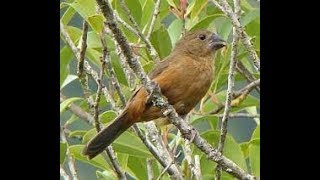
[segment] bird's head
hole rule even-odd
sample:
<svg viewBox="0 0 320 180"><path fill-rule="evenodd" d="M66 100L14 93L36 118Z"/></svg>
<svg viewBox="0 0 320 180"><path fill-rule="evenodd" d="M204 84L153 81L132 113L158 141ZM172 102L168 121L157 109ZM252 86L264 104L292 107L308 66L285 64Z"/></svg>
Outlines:
<svg viewBox="0 0 320 180"><path fill-rule="evenodd" d="M187 34L179 40L176 45L174 51L177 51L186 53L201 57L210 56L216 52L218 50L227 45L225 41L219 37L216 33L211 32L207 30L197 30L197 31L185 33Z"/></svg>

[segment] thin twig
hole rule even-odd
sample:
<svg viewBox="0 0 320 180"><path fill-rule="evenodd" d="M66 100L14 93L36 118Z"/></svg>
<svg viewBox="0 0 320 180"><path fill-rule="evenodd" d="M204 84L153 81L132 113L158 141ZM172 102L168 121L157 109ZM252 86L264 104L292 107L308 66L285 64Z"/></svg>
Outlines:
<svg viewBox="0 0 320 180"><path fill-rule="evenodd" d="M197 178L197 173L195 171L195 166L193 162L192 155L191 157L192 153L190 145L190 141L189 140L185 140L184 146L185 152L184 150L185 154L185 158L187 161L189 167L193 175L193 176Z"/></svg>
<svg viewBox="0 0 320 180"><path fill-rule="evenodd" d="M88 113L84 111L78 106L72 103L67 107L67 108L77 116L82 119L86 121L88 124L92 124L94 121L93 117ZM67 99L61 92L60 94L60 103L62 102L66 99Z"/></svg>
<svg viewBox="0 0 320 180"><path fill-rule="evenodd" d="M252 82L256 80L256 79L250 72L243 64L242 62L238 60L237 62L236 69L236 70L246 78L248 82ZM257 91L258 92L260 93L260 88L261 87L257 86L255 88Z"/></svg>
<svg viewBox="0 0 320 180"><path fill-rule="evenodd" d="M172 160L172 159L169 152L165 146L161 137L154 123L155 122L149 122L145 124L146 126L146 131L148 135L147 137L156 145L156 149L153 145L151 145L149 140L148 142L146 138L143 134L142 136L140 131L137 125L133 125L133 128L146 146L150 151L156 158L160 163L162 166L166 167ZM181 177L180 171L178 167L174 163L174 165L167 169L172 178ZM113 36L111 37L115 39L115 43L117 47L117 49L119 45L117 42L115 38L117 37ZM118 51L123 55L119 57L121 58L125 58L123 51ZM120 50L122 48L120 47L119 47Z"/></svg>
<svg viewBox="0 0 320 180"><path fill-rule="evenodd" d="M170 167L171 168L167 168L167 170L173 171L175 175L176 174L179 174L179 176L181 176L180 173L182 171L176 165L174 157L171 157L171 156L162 139L159 132L156 127L154 122L151 122L153 121L145 123L145 124L147 135L147 139L149 139L155 146L159 155L161 158L165 163L167 165L171 163L173 161L175 165Z"/></svg>
<svg viewBox="0 0 320 180"><path fill-rule="evenodd" d="M124 0L120 0L120 4L126 13L129 19L130 20L142 41L145 42L147 49L149 52L154 62L158 62L159 60L159 56L157 52L149 40L144 36L140 30L138 25L137 23L132 16L130 11L126 4L125 4Z"/></svg>
<svg viewBox="0 0 320 180"><path fill-rule="evenodd" d="M110 54L105 41L104 36L101 36L101 41L103 49L105 56L103 60L105 64L110 75L111 80L112 84L116 90L116 91L120 98L121 103L122 101L123 106L125 106L126 102L124 94L122 93L120 85L116 78L115 73L115 72L112 65L110 60L111 60Z"/></svg>
<svg viewBox="0 0 320 180"><path fill-rule="evenodd" d="M60 174L64 179L65 180L71 180L70 176L68 175L61 165L60 166Z"/></svg>
<svg viewBox="0 0 320 180"><path fill-rule="evenodd" d="M164 115L168 117L168 120L178 128L183 136L187 139L194 143L201 151L208 155L208 158L216 162L222 166L223 170L232 175L240 179L249 179L247 180L255 179L254 177L246 172L229 159L223 156L205 140L199 135L199 132L182 120L178 115L172 105L169 104L167 100L164 99L159 86L156 86L144 72L141 65L133 55L132 51L127 41L120 30L115 22L114 14L109 1L100 0L96 0L96 1L100 8L102 13L106 19L107 24L123 52L125 58L129 65L133 70L142 83L152 99L153 104L161 109Z"/></svg>
<svg viewBox="0 0 320 180"><path fill-rule="evenodd" d="M194 157L195 161L194 165L195 163L195 168L196 178L197 180L201 180L202 179L201 168L200 163L200 159L199 155L195 155Z"/></svg>
<svg viewBox="0 0 320 180"><path fill-rule="evenodd" d="M151 35L152 32L156 23L156 20L158 15L160 11L160 8L161 0L157 0L155 4L153 14L149 28L148 33L147 31L146 39L150 39Z"/></svg>
<svg viewBox="0 0 320 180"><path fill-rule="evenodd" d="M104 90L105 94L104 92L105 95L109 95L108 90L107 92L106 88L102 88L101 81L103 73L103 71L100 72L100 77L98 77L98 75L91 67L88 62L84 60L84 66L87 73L92 75L98 85L98 91L100 88L100 92ZM68 46L72 49L73 53L78 60L80 59L80 53L72 41L68 33L65 31L63 23L60 20L60 31L66 41ZM87 101L89 105L89 107L91 107L95 106L95 114L94 112L95 125L98 131L100 130L100 126L97 120L98 114L98 106L100 97L98 97L99 92L97 92L96 103L92 106L90 101ZM126 179L126 177L124 173L122 171L120 167L121 166L114 166L115 169L118 176L124 179ZM116 156L110 156L109 154L112 154L113 152L112 150L110 153L108 149L107 148L107 152L110 158L113 163L113 165L119 165L119 164L115 158L112 158Z"/></svg>
<svg viewBox="0 0 320 180"><path fill-rule="evenodd" d="M234 113L236 114L229 113L229 116L227 117L232 118L259 118L260 116L259 114L255 114L241 113ZM215 115L218 116L220 118L224 117L223 116L222 114L217 114L219 115Z"/></svg>
<svg viewBox="0 0 320 180"><path fill-rule="evenodd" d="M243 88L233 93L232 98L231 106L235 106L240 104L248 95L254 88L260 85L260 79L259 79L250 83ZM224 104L221 104L214 110L209 113L210 114L216 114L220 112L225 106Z"/></svg>
<svg viewBox="0 0 320 180"><path fill-rule="evenodd" d="M228 119L231 106L232 97L234 84L234 73L236 65L236 59L238 51L238 36L234 27L233 29L233 34L232 49L230 63L228 78L227 96L226 98L224 111L223 116L221 122L221 126L220 137L218 147L218 151L223 154L223 149L227 132ZM216 179L219 180L221 179L221 172L222 168L219 164L216 168Z"/></svg>
<svg viewBox="0 0 320 180"><path fill-rule="evenodd" d="M249 56L250 58L253 62L256 68L260 71L260 59L257 54L250 40L251 39L248 35L244 30L241 24L240 23L238 14L233 12L230 6L227 2L226 0L219 0L220 4L215 0L212 0L212 1L215 5L217 7L221 10L228 16L231 21L232 25L236 28L237 33L243 44L249 53Z"/></svg>
<svg viewBox="0 0 320 180"><path fill-rule="evenodd" d="M69 169L71 173L72 177L73 180L77 180L79 179L78 177L77 170L75 166L73 157L72 157L68 148L67 147L66 154L66 155L68 159L68 163ZM67 143L67 140L64 132L63 127L60 126L60 135L61 141Z"/></svg>
<svg viewBox="0 0 320 180"><path fill-rule="evenodd" d="M169 164L168 165L168 166L164 168L160 175L158 176L157 180L160 180L161 178L172 164L174 164L174 160L171 160L173 161Z"/></svg>
<svg viewBox="0 0 320 180"><path fill-rule="evenodd" d="M74 55L79 62L80 56L80 52L71 39L70 36L65 29L63 24L60 20L60 31L67 44L71 49ZM88 61L84 60L84 66L86 73L92 76L96 83L98 83L99 76L97 72L94 70L92 68L89 64ZM104 88L103 86L102 91L107 100L109 100L111 104L115 104L110 97L112 97L111 96L105 86ZM90 102L90 107L93 107L94 102L92 98L92 97L86 99ZM86 89L87 87L85 86L82 88Z"/></svg>
<svg viewBox="0 0 320 180"><path fill-rule="evenodd" d="M147 159L147 170L148 180L154 180L154 176L152 164L152 160L151 159Z"/></svg>
<svg viewBox="0 0 320 180"><path fill-rule="evenodd" d="M90 91L88 83L88 78L84 71L84 63L87 46L87 38L88 28L88 24L84 19L83 24L82 39L79 41L80 51L79 50L80 55L78 60L77 69L77 74L84 93L84 96L87 100L90 108L91 107L94 105L93 98L89 95L91 94Z"/></svg>

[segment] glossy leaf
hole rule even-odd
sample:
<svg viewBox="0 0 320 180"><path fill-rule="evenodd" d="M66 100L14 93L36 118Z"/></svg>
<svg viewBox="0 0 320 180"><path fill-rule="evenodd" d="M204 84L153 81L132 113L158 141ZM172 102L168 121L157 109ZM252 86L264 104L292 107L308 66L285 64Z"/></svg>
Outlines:
<svg viewBox="0 0 320 180"><path fill-rule="evenodd" d="M93 16L89 16L87 19L87 21L88 23L97 34L101 34L103 29L103 21L104 19L102 15L91 15Z"/></svg>
<svg viewBox="0 0 320 180"><path fill-rule="evenodd" d="M227 135L224 148L224 155L228 158L232 160L234 162L239 166L245 170L247 169L245 160L240 147L235 141L228 133ZM201 154L200 158L201 170L202 174L208 174L212 173L212 170L216 163L212 161L207 159L206 155L204 155L201 151L196 148L194 154ZM201 136L207 140L209 144L214 145L212 146L217 147L219 140L220 136L220 132L216 130L212 130L201 134Z"/></svg>
<svg viewBox="0 0 320 180"><path fill-rule="evenodd" d="M65 160L66 156L67 147L67 143L65 142L60 142L60 164L63 164Z"/></svg>
<svg viewBox="0 0 320 180"><path fill-rule="evenodd" d="M113 143L114 150L118 152L128 154L132 156L144 158L148 158L152 157L151 153L149 151L137 136L127 131L126 131L116 139Z"/></svg>
<svg viewBox="0 0 320 180"><path fill-rule="evenodd" d="M60 88L61 91L66 85L67 85L79 77L75 75L68 75L62 84Z"/></svg>
<svg viewBox="0 0 320 180"><path fill-rule="evenodd" d="M208 123L210 125L209 128L214 129L216 129L218 124L218 120L217 116L210 115L204 116L203 116L199 118L197 118L193 120L192 119L190 123L194 126L195 126L196 128L198 123L199 125L197 129L201 132L204 131L200 129L200 127L205 128L206 128L207 130L208 126L204 126L203 122Z"/></svg>
<svg viewBox="0 0 320 180"><path fill-rule="evenodd" d="M189 30L192 31L199 29L207 29L214 20L219 17L223 17L226 15L220 14L213 14L215 15L208 16L197 23Z"/></svg>
<svg viewBox="0 0 320 180"><path fill-rule="evenodd" d="M73 157L82 162L90 164L94 166L103 170L106 170L112 168L109 165L102 156L101 154L100 154L94 158L90 160L85 156L82 154L84 146L85 145L72 145L74 146L69 146L69 150L72 156Z"/></svg>
<svg viewBox="0 0 320 180"><path fill-rule="evenodd" d="M69 73L69 66L68 66L73 57L72 51L71 51L69 47L65 46L60 50L60 89L62 89L62 87L61 87L63 83L67 77Z"/></svg>
<svg viewBox="0 0 320 180"><path fill-rule="evenodd" d="M171 51L172 47L171 40L169 35L165 27L164 26L160 26L162 27L156 31L154 31L151 35L151 42L157 51L161 59L169 55Z"/></svg>
<svg viewBox="0 0 320 180"><path fill-rule="evenodd" d="M136 178L137 179L148 179L147 177L146 158L140 158L132 156L130 156L128 160L128 166L134 174L134 175Z"/></svg>
<svg viewBox="0 0 320 180"><path fill-rule="evenodd" d="M123 85L128 86L127 78L126 78L123 67L122 66L120 61L121 61L119 57L115 52L111 52L110 54L111 58L111 62L116 75L117 80L118 78L119 83L121 83Z"/></svg>
<svg viewBox="0 0 320 180"><path fill-rule="evenodd" d="M79 100L81 100L84 98L76 97L71 97L73 98L69 98L65 100L61 103L60 104L60 113L61 113L72 103Z"/></svg>
<svg viewBox="0 0 320 180"><path fill-rule="evenodd" d="M142 10L140 2L136 0L125 0L125 3L126 5L129 9L132 16L137 23L139 25L141 21ZM120 1L118 0L116 0L115 3L115 8L120 17L129 24L132 25L131 21L129 19L127 14L121 5Z"/></svg>
<svg viewBox="0 0 320 180"><path fill-rule="evenodd" d="M101 123L106 124L112 121L117 117L117 113L115 111L109 110L107 111L106 111L101 114L100 113L100 117L99 115Z"/></svg>
<svg viewBox="0 0 320 180"><path fill-rule="evenodd" d="M260 139L255 139L251 141L249 147L249 158L251 170L253 174L259 178L260 174Z"/></svg>
<svg viewBox="0 0 320 180"><path fill-rule="evenodd" d="M255 139L260 138L260 125L258 125L254 131L252 135L252 138L250 139Z"/></svg>
<svg viewBox="0 0 320 180"><path fill-rule="evenodd" d="M100 171L96 171L96 176L98 180L112 180L117 179L117 176L114 174L115 173L109 170L106 170L102 172Z"/></svg>
<svg viewBox="0 0 320 180"><path fill-rule="evenodd" d="M193 19L199 15L199 14L207 4L208 1L206 0L194 0L194 4L195 3L193 8L192 9L191 14L190 18L191 16L191 19Z"/></svg>
<svg viewBox="0 0 320 180"><path fill-rule="evenodd" d="M71 132L70 132L68 136L68 137L72 138L73 137L82 137L88 132L85 130L76 130Z"/></svg>
<svg viewBox="0 0 320 180"><path fill-rule="evenodd" d="M61 18L61 20L64 25L68 24L74 15L76 11L71 7L69 7L65 12ZM66 3L65 3L66 5L68 4Z"/></svg>
<svg viewBox="0 0 320 180"><path fill-rule="evenodd" d="M69 5L74 8L84 19L86 19L90 16L92 16L96 14L96 2L93 0L75 0L74 2Z"/></svg>
<svg viewBox="0 0 320 180"><path fill-rule="evenodd" d="M180 39L182 31L182 20L180 19L175 19L170 25L168 28L168 32L172 43L173 48L174 47L177 41Z"/></svg>

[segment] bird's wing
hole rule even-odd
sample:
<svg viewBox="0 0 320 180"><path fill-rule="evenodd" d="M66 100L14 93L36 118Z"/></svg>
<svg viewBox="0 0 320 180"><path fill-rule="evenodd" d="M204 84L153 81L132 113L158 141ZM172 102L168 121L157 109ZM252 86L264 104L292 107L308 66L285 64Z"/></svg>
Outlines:
<svg viewBox="0 0 320 180"><path fill-rule="evenodd" d="M159 75L169 66L170 62L170 58L168 58L164 59L162 62L161 60L158 64L157 63L155 67L149 74L150 79L154 79L155 78Z"/></svg>

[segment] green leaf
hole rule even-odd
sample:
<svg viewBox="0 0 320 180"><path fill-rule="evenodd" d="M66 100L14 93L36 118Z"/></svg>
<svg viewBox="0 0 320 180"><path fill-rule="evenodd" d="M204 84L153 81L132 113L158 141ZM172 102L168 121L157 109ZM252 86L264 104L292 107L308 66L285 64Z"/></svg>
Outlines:
<svg viewBox="0 0 320 180"><path fill-rule="evenodd" d="M147 174L146 162L146 158L140 158L132 156L130 156L128 160L128 166L135 177L135 179L148 179Z"/></svg>
<svg viewBox="0 0 320 180"><path fill-rule="evenodd" d="M260 176L260 139L255 139L251 141L249 147L249 159L250 163L251 171L257 178L257 179L261 179L259 178Z"/></svg>
<svg viewBox="0 0 320 180"><path fill-rule="evenodd" d="M83 135L82 143L85 144L89 142L97 133L97 132L95 128L93 128L89 130Z"/></svg>
<svg viewBox="0 0 320 180"><path fill-rule="evenodd" d="M208 1L206 0L194 0L193 3L194 1L194 5L191 12L191 19L193 19L198 16L198 15L203 9L206 5Z"/></svg>
<svg viewBox="0 0 320 180"><path fill-rule="evenodd" d="M65 100L61 103L60 104L60 113L61 113L72 103L78 100L82 100L84 98L76 97L71 97L73 98L69 98Z"/></svg>
<svg viewBox="0 0 320 180"><path fill-rule="evenodd" d="M136 0L125 0L125 3L128 8L129 9L132 16L137 23L139 26L141 21L142 10L140 2ZM121 18L129 24L132 25L131 21L129 19L127 14L121 5L121 4L119 0L116 0L115 3L115 9Z"/></svg>
<svg viewBox="0 0 320 180"><path fill-rule="evenodd" d="M113 143L114 150L120 153L123 153L128 154L131 156L139 157L144 158L148 158L152 157L151 153L149 151L137 136L127 131L126 131L116 139Z"/></svg>
<svg viewBox="0 0 320 180"><path fill-rule="evenodd" d="M246 171L247 168L246 163L243 154L240 147L232 137L228 134L227 133L224 149L224 155L228 158L234 162L240 167ZM201 168L202 174L211 174L214 166L216 165L216 163L212 161L207 159L206 155L200 151L200 150L193 146L195 152L192 154L201 154L200 159ZM220 131L214 130L210 130L200 135L207 140L209 144L214 145L212 146L217 147L220 137Z"/></svg>
<svg viewBox="0 0 320 180"><path fill-rule="evenodd" d="M178 1L171 0L167 0L167 3L171 6L175 8L180 7L180 5L176 2Z"/></svg>
<svg viewBox="0 0 320 180"><path fill-rule="evenodd" d="M67 143L65 142L60 142L60 164L63 164L65 160L67 148Z"/></svg>
<svg viewBox="0 0 320 180"><path fill-rule="evenodd" d="M74 15L75 14L75 10L71 7L69 7L65 12L61 18L61 20L64 25L68 24ZM67 4L66 2L65 4Z"/></svg>
<svg viewBox="0 0 320 180"><path fill-rule="evenodd" d="M68 66L73 57L73 53L72 52L68 46L64 46L60 51L60 86L62 85L69 73L69 68ZM60 91L62 88L63 87L60 87Z"/></svg>
<svg viewBox="0 0 320 180"><path fill-rule="evenodd" d="M244 156L244 158L247 158L249 154L249 144L251 143L247 142L243 142L245 143L241 143L240 145L242 152Z"/></svg>
<svg viewBox="0 0 320 180"><path fill-rule="evenodd" d="M109 170L106 170L102 172L100 171L96 171L96 176L98 180L112 180L117 179L117 177L113 172Z"/></svg>
<svg viewBox="0 0 320 180"><path fill-rule="evenodd" d="M60 88L61 91L66 85L67 85L73 81L78 78L78 76L72 75L68 75L62 84Z"/></svg>
<svg viewBox="0 0 320 180"><path fill-rule="evenodd" d="M86 56L88 59L99 67L100 67L100 58L102 55L102 53L96 50L91 48L87 48L86 55Z"/></svg>
<svg viewBox="0 0 320 180"><path fill-rule="evenodd" d="M117 179L117 177L113 172L109 170L106 170L102 172L100 171L96 171L96 176L98 180L112 180Z"/></svg>
<svg viewBox="0 0 320 180"><path fill-rule="evenodd" d="M74 2L69 5L74 8L80 15L84 19L86 19L90 16L92 16L96 14L96 2L93 0L75 0Z"/></svg>
<svg viewBox="0 0 320 180"><path fill-rule="evenodd" d="M240 6L243 8L248 10L251 11L254 9L250 4L250 3L247 2L247 0L241 0L240 2Z"/></svg>
<svg viewBox="0 0 320 180"><path fill-rule="evenodd" d="M254 131L252 135L252 136L251 140L252 139L260 138L260 125L258 125Z"/></svg>
<svg viewBox="0 0 320 180"><path fill-rule="evenodd" d="M147 73L151 72L151 70L152 70L154 66L154 62L152 61L147 62L144 66L143 64L143 67L144 71Z"/></svg>
<svg viewBox="0 0 320 180"><path fill-rule="evenodd" d="M219 26L217 26L217 32L222 39L227 40L228 40L228 38L232 30L232 25L230 21L226 16L224 19L223 17L223 23Z"/></svg>
<svg viewBox="0 0 320 180"><path fill-rule="evenodd" d="M175 46L176 43L179 39L181 35L182 29L183 24L181 19L175 19L170 25L168 28L168 32L171 40L172 46Z"/></svg>
<svg viewBox="0 0 320 180"><path fill-rule="evenodd" d="M151 42L157 51L161 59L162 59L170 54L172 47L171 40L169 35L165 27L162 25L158 30L154 31L151 35Z"/></svg>
<svg viewBox="0 0 320 180"><path fill-rule="evenodd" d="M240 17L240 22L243 27L250 23L254 20L255 20L260 17L260 9L256 9L254 10L249 12L244 16L241 18Z"/></svg>
<svg viewBox="0 0 320 180"><path fill-rule="evenodd" d="M100 41L100 36L94 31L89 31L87 35L87 48L96 49L100 49L102 48L101 39ZM109 45L107 41L107 46L109 49ZM108 39L107 39L108 41L110 40Z"/></svg>
<svg viewBox="0 0 320 180"><path fill-rule="evenodd" d="M198 118L193 119L190 123L195 126L196 126L199 131L201 132L204 131L204 130L199 130L201 128L199 127L205 128L205 130L208 130L208 128L211 128L207 126L203 126L203 122L204 122L208 123L211 127L212 130L213 129L217 129L218 122L218 118L217 116L209 115L205 115L207 116L202 116ZM198 123L198 126L197 125Z"/></svg>
<svg viewBox="0 0 320 180"><path fill-rule="evenodd" d="M197 30L200 29L207 29L214 20L219 17L225 17L225 15L223 14L213 14L215 15L208 16L194 25L190 30L191 31Z"/></svg>
<svg viewBox="0 0 320 180"><path fill-rule="evenodd" d="M112 51L114 52L110 52L111 61L113 68L115 72L116 78L119 80L117 81L123 85L128 86L128 84L126 76L124 72L124 68L123 70L120 60L121 61L119 57L116 53L116 52Z"/></svg>
<svg viewBox="0 0 320 180"><path fill-rule="evenodd" d="M77 130L70 132L68 136L69 138L76 137L82 137L88 132L85 130Z"/></svg>
<svg viewBox="0 0 320 180"><path fill-rule="evenodd" d="M74 146L69 146L69 150L72 156L73 157L78 160L92 165L103 170L106 170L112 168L109 165L102 156L101 154L90 160L85 156L82 154L84 146L85 145L72 145Z"/></svg>
<svg viewBox="0 0 320 180"><path fill-rule="evenodd" d="M88 23L97 34L101 34L103 29L103 21L104 19L102 15L91 15L93 16L89 16L87 19L87 21Z"/></svg>
<svg viewBox="0 0 320 180"><path fill-rule="evenodd" d="M140 4L144 4L142 6L143 8L142 9L141 26L139 27L143 28L148 28L149 26L147 25L151 23L152 15L153 17L154 4L155 4L153 0L145 0L144 3L140 1ZM145 33L146 32L148 32L148 29L146 29Z"/></svg>
<svg viewBox="0 0 320 180"><path fill-rule="evenodd" d="M101 123L106 124L110 122L116 118L117 117L117 113L114 111L111 110L107 111L103 112L105 113L100 114L100 119Z"/></svg>
<svg viewBox="0 0 320 180"><path fill-rule="evenodd" d="M121 153L117 153L117 155L118 161L123 170L126 170L127 168L129 156L128 154Z"/></svg>
<svg viewBox="0 0 320 180"><path fill-rule="evenodd" d="M80 38L82 34L82 30L76 27L70 26L65 26L65 29L69 35L73 43L77 45L77 43Z"/></svg>

